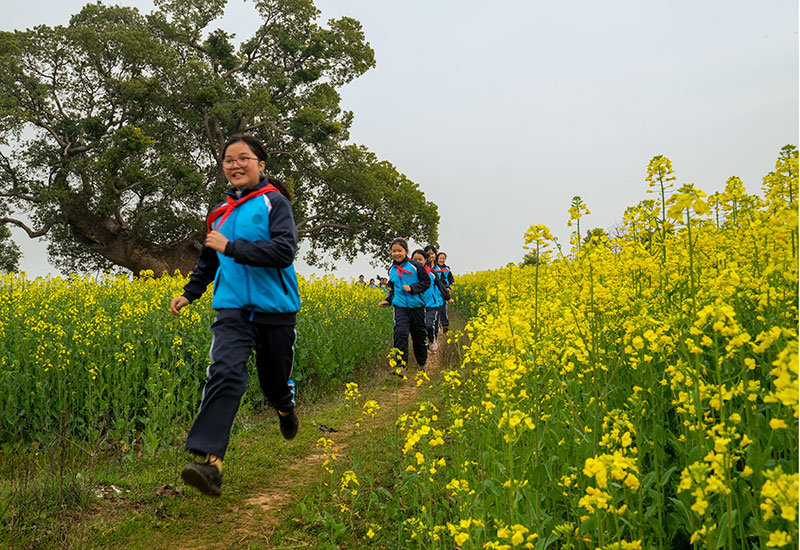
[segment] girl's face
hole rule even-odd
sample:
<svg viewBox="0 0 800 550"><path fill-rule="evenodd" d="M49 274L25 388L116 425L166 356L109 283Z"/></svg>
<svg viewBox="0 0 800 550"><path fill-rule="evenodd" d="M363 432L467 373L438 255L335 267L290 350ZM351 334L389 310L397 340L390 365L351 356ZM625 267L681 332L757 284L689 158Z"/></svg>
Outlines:
<svg viewBox="0 0 800 550"><path fill-rule="evenodd" d="M251 189L260 182L260 172L265 169L265 163L259 160L246 142L240 141L229 145L225 152L223 160L223 167L225 174L227 180L238 190L245 188Z"/></svg>
<svg viewBox="0 0 800 550"><path fill-rule="evenodd" d="M446 259L446 255L442 254L440 254L437 259L437 264L440 266L444 266L445 264Z"/></svg>
<svg viewBox="0 0 800 550"><path fill-rule="evenodd" d="M400 262L406 259L407 255L407 251L399 244L396 243L391 246L391 255L394 261Z"/></svg>
<svg viewBox="0 0 800 550"><path fill-rule="evenodd" d="M421 263L425 263L425 259L422 254L418 253L417 253L413 255L412 259Z"/></svg>
<svg viewBox="0 0 800 550"><path fill-rule="evenodd" d="M435 262L436 254L437 253L432 250L429 250L427 253L427 261L431 263L432 264Z"/></svg>

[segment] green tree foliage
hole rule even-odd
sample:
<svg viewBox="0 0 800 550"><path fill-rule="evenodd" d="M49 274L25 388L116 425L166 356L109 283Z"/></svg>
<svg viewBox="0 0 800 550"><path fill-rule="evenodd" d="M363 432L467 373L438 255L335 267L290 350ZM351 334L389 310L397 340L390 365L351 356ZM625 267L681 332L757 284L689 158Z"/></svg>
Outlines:
<svg viewBox="0 0 800 550"><path fill-rule="evenodd" d="M11 238L11 231L4 225L0 225L0 272L16 272L18 269L18 262L21 255L20 249Z"/></svg>
<svg viewBox="0 0 800 550"><path fill-rule="evenodd" d="M48 236L50 259L65 272L119 266L136 272L147 268L156 272L191 269L204 234L204 217L227 185L220 164L221 146L230 134L247 132L260 138L270 151L267 172L286 181L295 194L295 216L310 262L320 264L360 249L376 256L396 233L422 241L437 240L438 212L414 183L363 147L347 144L353 113L341 110L337 88L366 72L376 62L358 21L345 17L329 21L325 27L316 23L319 13L311 0L254 0L262 24L253 35L234 48L233 35L221 30L208 31L209 24L223 14L225 0L156 0L156 11L144 16L134 8L88 4L67 25L0 33L0 194L12 210L0 223L21 226L31 237Z"/></svg>
<svg viewBox="0 0 800 550"><path fill-rule="evenodd" d="M538 265L540 260L539 255L534 249L525 254L522 260L519 265L520 267L529 266L534 267Z"/></svg>

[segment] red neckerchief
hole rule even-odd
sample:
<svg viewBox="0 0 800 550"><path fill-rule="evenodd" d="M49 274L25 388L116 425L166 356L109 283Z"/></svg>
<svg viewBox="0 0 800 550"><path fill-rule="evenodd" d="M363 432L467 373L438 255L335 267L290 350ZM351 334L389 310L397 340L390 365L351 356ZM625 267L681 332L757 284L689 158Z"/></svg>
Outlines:
<svg viewBox="0 0 800 550"><path fill-rule="evenodd" d="M397 269L399 277L402 278L404 273L411 275L414 271L412 270L407 270L400 267L408 261L409 260L407 259L401 264L396 264L392 267L394 267Z"/></svg>
<svg viewBox="0 0 800 550"><path fill-rule="evenodd" d="M426 270L426 271L429 275L430 273L433 269L433 267L426 264L424 266Z"/></svg>
<svg viewBox="0 0 800 550"><path fill-rule="evenodd" d="M257 190L251 192L237 200L232 195L226 195L226 204L222 205L210 213L207 219L207 226L209 231L211 231L213 222L222 217L216 229L218 230L236 207L251 199L271 191L276 191L280 192L276 187L271 184L267 185Z"/></svg>

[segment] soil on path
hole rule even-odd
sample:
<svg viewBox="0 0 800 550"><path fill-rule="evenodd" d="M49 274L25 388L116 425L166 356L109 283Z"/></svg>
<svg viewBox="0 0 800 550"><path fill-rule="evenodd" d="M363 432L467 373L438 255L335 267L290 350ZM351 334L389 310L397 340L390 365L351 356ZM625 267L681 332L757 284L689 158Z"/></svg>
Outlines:
<svg viewBox="0 0 800 550"><path fill-rule="evenodd" d="M314 448L308 455L297 457L288 467L285 473L270 479L269 484L261 491L243 500L240 506L234 506L222 514L219 519L230 525L232 536L227 545L246 546L250 544L270 547L270 541L277 525L283 519L280 514L295 497L299 489L311 486L319 479L316 473L321 472L326 455L320 448ZM414 378L415 372L412 368L408 375L396 389L385 390L384 399L376 398L380 402L397 402L397 407L382 407L371 425L388 428L394 425L397 412L405 410L416 401L420 390ZM354 423L337 427L337 433L320 433L334 442L332 449L338 457L345 456L350 445L359 441ZM429 354L425 371L430 377L440 369L441 349ZM183 548L207 548L204 546L190 545Z"/></svg>

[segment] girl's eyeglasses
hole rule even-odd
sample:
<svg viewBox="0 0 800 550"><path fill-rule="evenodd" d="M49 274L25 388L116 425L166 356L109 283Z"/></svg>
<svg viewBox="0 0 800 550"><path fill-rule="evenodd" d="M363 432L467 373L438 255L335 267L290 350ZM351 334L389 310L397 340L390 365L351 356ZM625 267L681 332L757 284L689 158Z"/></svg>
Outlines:
<svg viewBox="0 0 800 550"><path fill-rule="evenodd" d="M251 160L259 160L254 157L241 157L237 159L225 159L221 162L225 168L229 168L236 164L241 167L247 166Z"/></svg>

